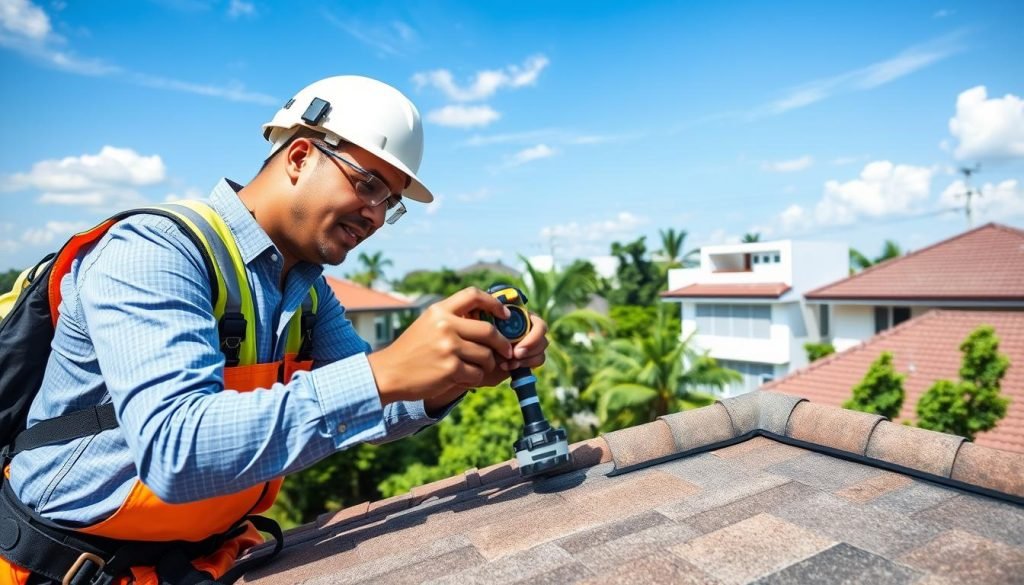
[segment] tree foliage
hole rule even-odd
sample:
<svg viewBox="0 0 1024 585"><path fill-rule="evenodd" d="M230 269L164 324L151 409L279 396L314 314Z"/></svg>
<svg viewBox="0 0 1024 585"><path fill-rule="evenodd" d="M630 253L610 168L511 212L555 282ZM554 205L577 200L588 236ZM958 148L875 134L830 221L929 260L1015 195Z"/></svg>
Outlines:
<svg viewBox="0 0 1024 585"><path fill-rule="evenodd" d="M1006 415L1009 399L1001 395L1001 381L1010 364L1006 355L999 353L999 340L991 326L981 326L969 334L959 347L963 355L959 381L938 380L917 402L918 427L963 436L972 441L978 433L992 429Z"/></svg>
<svg viewBox="0 0 1024 585"><path fill-rule="evenodd" d="M864 378L853 389L853 397L843 404L843 408L882 415L892 420L898 416L905 397L903 386L904 376L896 371L893 364L893 354L889 352L883 352L871 365Z"/></svg>
<svg viewBox="0 0 1024 585"><path fill-rule="evenodd" d="M888 239L884 241L881 253L873 259L868 258L867 256L855 249L851 248L849 252L850 264L850 273L865 269L888 260L902 256L904 252L899 245L894 241Z"/></svg>
<svg viewBox="0 0 1024 585"><path fill-rule="evenodd" d="M818 343L812 342L807 342L803 346L807 354L809 363L835 353L835 349L832 343L824 342Z"/></svg>
<svg viewBox="0 0 1024 585"><path fill-rule="evenodd" d="M5 272L0 273L0 294L6 293L12 289L18 276L20 275L20 270L12 269Z"/></svg>
<svg viewBox="0 0 1024 585"><path fill-rule="evenodd" d="M507 274L489 270L479 270L461 274L449 268L443 268L436 271L418 271L410 273L394 283L395 290L408 294L434 294L447 297L465 288L472 286L485 290L493 284L498 283L510 284L522 288L522 279L513 277Z"/></svg>
<svg viewBox="0 0 1024 585"><path fill-rule="evenodd" d="M648 257L644 236L624 245L614 241L611 247L611 253L619 260L616 274L617 286L608 293L608 300L611 305L631 305L652 306L659 303L658 293L664 288L663 271Z"/></svg>

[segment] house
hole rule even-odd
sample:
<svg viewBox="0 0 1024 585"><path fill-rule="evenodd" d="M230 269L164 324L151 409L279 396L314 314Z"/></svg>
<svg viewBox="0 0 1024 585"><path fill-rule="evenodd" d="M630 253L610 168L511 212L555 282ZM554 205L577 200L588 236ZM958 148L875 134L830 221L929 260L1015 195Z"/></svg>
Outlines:
<svg viewBox="0 0 1024 585"><path fill-rule="evenodd" d="M916 421L915 409L918 399L939 379L957 380L962 358L959 346L969 333L982 325L991 325L1000 341L999 352L1008 356L1011 365L1001 383L1002 394L1010 398L1007 414L992 430L980 434L975 438L977 444L1024 454L1024 312L938 309L902 323L842 352L822 359L781 379L765 384L764 390L804 397L815 403L839 407L852 396L852 389L866 374L871 363L886 351L894 355L894 368L904 375L905 400L898 420ZM1024 467L1017 472L1024 476Z"/></svg>
<svg viewBox="0 0 1024 585"><path fill-rule="evenodd" d="M374 290L348 280L327 276L327 282L346 310L345 316L351 321L357 333L376 350L386 346L393 341L395 331L398 326L398 315L407 311L415 311L417 308L415 304L396 295Z"/></svg>
<svg viewBox="0 0 1024 585"><path fill-rule="evenodd" d="M804 293L848 273L848 246L839 243L780 240L780 241L708 246L701 248L699 267L670 270L668 290L661 295L665 301L681 303L682 337L693 335L693 343L698 350L705 350L721 364L742 374L744 380L725 390L725 397L754 390L766 381L779 377L808 363L803 343L819 340L829 334L827 321L823 325L804 302Z"/></svg>
<svg viewBox="0 0 1024 585"><path fill-rule="evenodd" d="M835 408L772 392L753 392L572 445L575 470L543 479L523 481L513 460L450 477L385 500L357 504L285 533L283 552L267 566L248 572L243 582L258 584L430 583L451 585L534 583L687 583L732 584L869 583L873 584L946 583L1016 584L1024 570L1024 455L992 449L953 436L887 422L878 416Z"/></svg>
<svg viewBox="0 0 1024 585"><path fill-rule="evenodd" d="M805 296L808 305L816 308L820 319L831 325L827 333L837 351L842 351L868 339L880 332L936 308L1024 311L1024 230L995 223L990 223L904 256L881 263L856 274L807 292Z"/></svg>
<svg viewBox="0 0 1024 585"><path fill-rule="evenodd" d="M460 269L455 272L459 275L464 275L484 271L508 276L514 279L519 279L521 275L520 271L506 265L499 259L493 262L479 261Z"/></svg>

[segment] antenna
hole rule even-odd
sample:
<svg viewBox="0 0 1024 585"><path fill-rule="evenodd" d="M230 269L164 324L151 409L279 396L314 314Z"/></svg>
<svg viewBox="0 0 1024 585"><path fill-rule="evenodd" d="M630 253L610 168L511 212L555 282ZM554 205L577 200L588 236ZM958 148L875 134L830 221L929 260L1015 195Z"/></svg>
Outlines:
<svg viewBox="0 0 1024 585"><path fill-rule="evenodd" d="M970 182L971 176L980 172L980 163L976 163L974 167L960 167L959 172L964 176L965 192L960 195L966 198L965 209L965 213L967 221L968 229L973 229L972 200L973 195L982 196L982 192L971 187Z"/></svg>

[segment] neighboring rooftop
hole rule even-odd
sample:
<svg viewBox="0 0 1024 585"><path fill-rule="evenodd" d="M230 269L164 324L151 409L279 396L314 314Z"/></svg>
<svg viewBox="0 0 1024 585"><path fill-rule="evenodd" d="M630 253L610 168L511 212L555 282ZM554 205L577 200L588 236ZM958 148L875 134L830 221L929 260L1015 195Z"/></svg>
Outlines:
<svg viewBox="0 0 1024 585"><path fill-rule="evenodd" d="M813 301L931 301L971 303L981 302L1009 304L1013 306L1024 306L1024 231L996 223L990 223L914 252L873 266L857 274L808 292L804 297Z"/></svg>
<svg viewBox="0 0 1024 585"><path fill-rule="evenodd" d="M573 445L576 470L532 483L520 479L514 460L416 488L412 493L377 502L356 505L289 532L279 559L245 577L246 583L450 583L454 585L522 583L819 583L1019 583L1024 567L1024 456L963 442L962 438L886 422L882 417L815 404L782 394L755 392Z"/></svg>
<svg viewBox="0 0 1024 585"><path fill-rule="evenodd" d="M783 378L766 384L762 389L803 397L817 403L838 407L852 396L852 389L866 374L871 363L885 351L893 353L895 369L906 376L903 385L906 395L899 420L916 420L915 408L919 398L938 379L957 380L963 356L958 347L973 329L985 324L993 326L1000 341L999 351L1008 356L1011 364L1002 382L1001 392L1010 399L1007 415L993 430L979 434L975 439L977 444L1024 454L1024 312L1008 311L935 310L903 323L845 351L820 360Z"/></svg>
<svg viewBox="0 0 1024 585"><path fill-rule="evenodd" d="M516 278L519 278L521 275L520 271L504 264L499 260L491 262L480 261L457 270L457 274L462 275L482 271L488 271L505 275Z"/></svg>
<svg viewBox="0 0 1024 585"><path fill-rule="evenodd" d="M381 291L374 290L346 279L342 279L331 277L326 277L327 282L345 308L347 312L372 311L390 311L414 308L414 304L398 297Z"/></svg>
<svg viewBox="0 0 1024 585"><path fill-rule="evenodd" d="M661 293L662 298L704 298L713 297L736 298L757 298L776 299L780 297L792 287L785 283L739 283L709 284L696 283L673 290Z"/></svg>

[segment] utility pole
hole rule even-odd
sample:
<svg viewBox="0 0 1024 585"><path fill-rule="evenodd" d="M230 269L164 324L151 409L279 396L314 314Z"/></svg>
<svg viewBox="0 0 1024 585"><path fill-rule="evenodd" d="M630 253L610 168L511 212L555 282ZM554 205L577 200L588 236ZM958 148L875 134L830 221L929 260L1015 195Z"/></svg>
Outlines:
<svg viewBox="0 0 1024 585"><path fill-rule="evenodd" d="M980 197L982 194L980 190L975 190L971 187L970 182L971 176L980 171L980 163L971 168L969 167L960 167L959 172L964 175L965 192L961 195L966 199L965 208L965 213L967 221L968 229L973 229L972 198L975 194Z"/></svg>

